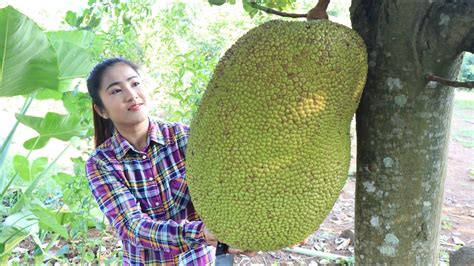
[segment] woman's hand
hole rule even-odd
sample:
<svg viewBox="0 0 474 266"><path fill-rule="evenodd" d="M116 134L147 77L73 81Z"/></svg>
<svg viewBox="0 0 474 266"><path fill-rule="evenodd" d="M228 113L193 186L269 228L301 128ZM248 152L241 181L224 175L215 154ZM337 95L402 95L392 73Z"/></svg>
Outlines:
<svg viewBox="0 0 474 266"><path fill-rule="evenodd" d="M217 243L218 241L216 237L205 227L204 230L204 238L208 245L213 245L211 246L217 247ZM226 253L233 254L241 254L249 257L253 257L257 255L257 252L253 251L246 251L229 247L228 252Z"/></svg>
<svg viewBox="0 0 474 266"><path fill-rule="evenodd" d="M257 253L256 251L246 251L229 247L228 252L230 254L239 254L244 255L250 257L254 257L258 254Z"/></svg>
<svg viewBox="0 0 474 266"><path fill-rule="evenodd" d="M206 228L208 227L204 227L204 235L205 241L206 241L208 245L213 245L211 246L217 247L217 243L218 241L216 237Z"/></svg>

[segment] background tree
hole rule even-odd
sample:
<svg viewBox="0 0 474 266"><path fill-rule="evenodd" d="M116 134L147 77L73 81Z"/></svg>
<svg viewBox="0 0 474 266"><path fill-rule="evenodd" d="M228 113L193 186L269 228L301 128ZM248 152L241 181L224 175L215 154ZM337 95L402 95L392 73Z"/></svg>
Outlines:
<svg viewBox="0 0 474 266"><path fill-rule="evenodd" d="M368 79L357 114L357 133L358 141L356 199L356 240L355 251L356 261L362 264L379 263L421 265L437 264L440 226L440 219L446 170L446 155L452 111L453 88L438 83L428 82L425 75L432 74L451 80L457 79L464 51L474 51L474 1L372 1L352 0L351 17L353 28L362 35L368 47L369 59Z"/></svg>

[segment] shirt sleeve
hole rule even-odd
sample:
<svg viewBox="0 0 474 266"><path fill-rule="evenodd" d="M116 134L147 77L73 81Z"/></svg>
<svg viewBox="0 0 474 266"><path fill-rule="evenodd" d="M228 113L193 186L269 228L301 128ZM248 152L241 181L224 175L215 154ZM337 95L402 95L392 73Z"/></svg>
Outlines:
<svg viewBox="0 0 474 266"><path fill-rule="evenodd" d="M176 141L179 149L183 157L184 159L185 157L186 148L188 141L189 131L190 127L188 125L180 123L176 123L174 126L174 131L176 135Z"/></svg>
<svg viewBox="0 0 474 266"><path fill-rule="evenodd" d="M203 221L173 220L153 220L147 214L142 212L136 199L126 186L115 176L112 169L108 169L105 162L98 160L89 159L86 164L86 173L92 193L100 208L112 225L114 226L122 240L130 241L133 245L166 252L177 254L185 252L191 249L196 245L204 245L205 241L203 232L204 226Z"/></svg>

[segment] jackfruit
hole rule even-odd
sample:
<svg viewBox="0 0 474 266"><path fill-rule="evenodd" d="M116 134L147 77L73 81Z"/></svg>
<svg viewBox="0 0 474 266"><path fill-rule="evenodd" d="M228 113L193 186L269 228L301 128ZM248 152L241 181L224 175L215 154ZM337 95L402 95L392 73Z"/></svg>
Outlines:
<svg viewBox="0 0 474 266"><path fill-rule="evenodd" d="M325 20L307 21L294 21L272 20L252 29L235 42L220 60L208 85L197 112L191 122L190 133L186 154L187 179L192 202L204 223L219 240L231 246L245 250L275 250L298 243L315 231L331 210L347 178L350 156L350 123L358 104L367 74L367 57L365 44L356 32L342 25Z"/></svg>

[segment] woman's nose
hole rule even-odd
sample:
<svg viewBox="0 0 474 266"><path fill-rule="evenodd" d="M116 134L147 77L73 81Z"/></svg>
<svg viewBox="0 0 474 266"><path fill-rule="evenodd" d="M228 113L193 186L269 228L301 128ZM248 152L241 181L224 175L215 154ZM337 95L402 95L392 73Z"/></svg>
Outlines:
<svg viewBox="0 0 474 266"><path fill-rule="evenodd" d="M132 88L131 87L127 87L126 90L126 95L125 93L126 97L125 100L127 101L131 101L137 98L138 98L137 92Z"/></svg>

